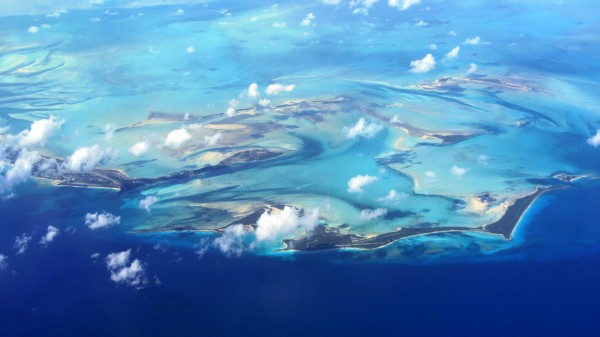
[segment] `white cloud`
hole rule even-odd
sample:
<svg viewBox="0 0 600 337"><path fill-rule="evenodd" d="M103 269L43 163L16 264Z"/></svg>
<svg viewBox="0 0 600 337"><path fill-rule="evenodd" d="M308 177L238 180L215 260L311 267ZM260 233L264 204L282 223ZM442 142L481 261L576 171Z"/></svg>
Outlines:
<svg viewBox="0 0 600 337"><path fill-rule="evenodd" d="M284 28L288 25L284 22L277 22L272 24L272 27L277 28Z"/></svg>
<svg viewBox="0 0 600 337"><path fill-rule="evenodd" d="M422 20L419 20L416 24L416 26L420 27L424 27L428 26L428 23Z"/></svg>
<svg viewBox="0 0 600 337"><path fill-rule="evenodd" d="M424 182L427 183L432 183L436 182L437 178L437 176L435 172L431 171L427 171L424 173L425 177Z"/></svg>
<svg viewBox="0 0 600 337"><path fill-rule="evenodd" d="M372 210L368 209L362 209L359 218L362 221L371 221L378 218L383 217L388 213L387 209L383 208L380 208Z"/></svg>
<svg viewBox="0 0 600 337"><path fill-rule="evenodd" d="M415 5L420 4L421 0L388 0L388 5L392 7L395 7L401 10L406 10L412 6Z"/></svg>
<svg viewBox="0 0 600 337"><path fill-rule="evenodd" d="M427 47L432 50L437 50L438 48L437 44L431 44Z"/></svg>
<svg viewBox="0 0 600 337"><path fill-rule="evenodd" d="M45 145L46 140L57 131L59 130L64 123L64 120L57 116L53 115L46 119L37 120L31 124L30 129L21 131L16 137L17 137L20 146L26 146Z"/></svg>
<svg viewBox="0 0 600 337"><path fill-rule="evenodd" d="M147 196L143 199L139 201L139 207L146 210L146 211L150 211L151 206L160 200L155 196L150 195L152 196Z"/></svg>
<svg viewBox="0 0 600 337"><path fill-rule="evenodd" d="M450 59L458 57L460 50L460 46L456 46L456 47L451 50L451 51L447 53L446 57Z"/></svg>
<svg viewBox="0 0 600 337"><path fill-rule="evenodd" d="M458 34L453 30L451 30L448 34L448 35L453 36L457 36Z"/></svg>
<svg viewBox="0 0 600 337"><path fill-rule="evenodd" d="M357 175L349 180L347 184L348 186L348 192L351 193L361 193L363 192L362 188L367 185L371 184L376 181L378 180L378 178L373 176L367 175Z"/></svg>
<svg viewBox="0 0 600 337"><path fill-rule="evenodd" d="M108 254L105 259L107 268L111 273L110 279L117 283L122 283L131 286L135 286L139 287L147 284L147 280L142 262L138 259L134 259L131 263L129 263L131 256L131 248L130 250Z"/></svg>
<svg viewBox="0 0 600 337"><path fill-rule="evenodd" d="M193 138L186 128L183 127L178 129L174 130L169 133L164 141L164 146L176 150L180 148L187 142Z"/></svg>
<svg viewBox="0 0 600 337"><path fill-rule="evenodd" d="M132 154L137 157L142 156L148 152L150 146L148 142L144 141L140 141L135 144L128 149L128 151Z"/></svg>
<svg viewBox="0 0 600 337"><path fill-rule="evenodd" d="M408 195L404 192L397 193L396 190L390 190L388 194L384 197L378 199L378 201L382 202L391 203L395 204L404 199L408 197Z"/></svg>
<svg viewBox="0 0 600 337"><path fill-rule="evenodd" d="M478 68L477 64L473 63L470 63L469 69L467 70L467 74L472 74L476 72L477 72Z"/></svg>
<svg viewBox="0 0 600 337"><path fill-rule="evenodd" d="M120 225L121 218L120 216L116 216L110 213L106 212L101 213L95 212L97 213L87 213L85 216L85 224L92 230L100 229L101 228L105 228L116 225Z"/></svg>
<svg viewBox="0 0 600 337"><path fill-rule="evenodd" d="M326 5L339 5L341 2L341 0L321 0L322 3Z"/></svg>
<svg viewBox="0 0 600 337"><path fill-rule="evenodd" d="M39 32L39 28L36 26L31 26L28 28L28 32L32 34L35 34Z"/></svg>
<svg viewBox="0 0 600 337"><path fill-rule="evenodd" d="M352 139L358 137L371 138L375 136L379 131L383 130L383 126L375 123L367 123L364 118L360 118L353 127L344 127L343 130L347 138Z"/></svg>
<svg viewBox="0 0 600 337"><path fill-rule="evenodd" d="M0 271L3 270L5 270L8 266L8 265L7 261L8 257L2 254L0 254Z"/></svg>
<svg viewBox="0 0 600 337"><path fill-rule="evenodd" d="M29 179L34 165L42 159L38 153L34 151L29 151L26 149L22 149L19 153L13 165L11 166L7 164L7 163L0 161L0 171L3 171L3 166L10 166L0 177L0 194L10 193L13 187Z"/></svg>
<svg viewBox="0 0 600 337"><path fill-rule="evenodd" d="M81 147L75 150L72 155L65 160L61 166L65 170L69 172L74 172L76 173L92 171L96 166L104 163L112 159L117 155L110 149L103 150L98 144L90 147Z"/></svg>
<svg viewBox="0 0 600 337"><path fill-rule="evenodd" d="M178 15L182 15L186 12L182 9L178 9L175 14Z"/></svg>
<svg viewBox="0 0 600 337"><path fill-rule="evenodd" d="M22 254L26 251L28 247L28 243L32 240L32 236L28 235L24 232L21 236L17 236L14 243L13 248L17 251L16 255Z"/></svg>
<svg viewBox="0 0 600 337"><path fill-rule="evenodd" d="M56 236L60 233L60 230L56 227L50 225L47 229L47 233L43 236L40 242L40 244L45 245L47 245L54 240Z"/></svg>
<svg viewBox="0 0 600 337"><path fill-rule="evenodd" d="M276 95L282 92L290 92L294 90L295 86L296 85L290 84L292 85L283 85L279 83L274 83L276 84L271 84L266 88L265 93L269 95Z"/></svg>
<svg viewBox="0 0 600 337"><path fill-rule="evenodd" d="M190 46L187 47L186 50L187 53L194 53L195 51L195 47L190 45Z"/></svg>
<svg viewBox="0 0 600 337"><path fill-rule="evenodd" d="M428 53L423 59L411 61L410 66L411 66L411 70L410 71L414 73L425 73L435 68L436 63L435 59L432 54Z"/></svg>
<svg viewBox="0 0 600 337"><path fill-rule="evenodd" d="M451 173L455 176L460 179L463 176L468 172L468 169L460 167L456 165L453 165L451 169Z"/></svg>
<svg viewBox="0 0 600 337"><path fill-rule="evenodd" d="M316 18L316 16L311 12L312 13L308 13L305 18L301 21L301 25L304 26L310 26Z"/></svg>
<svg viewBox="0 0 600 337"><path fill-rule="evenodd" d="M229 104L228 108L226 111L226 115L230 117L234 116L236 111L237 106L239 103L239 101L235 99L231 99L233 100L230 100L228 104Z"/></svg>
<svg viewBox="0 0 600 337"><path fill-rule="evenodd" d="M116 125L109 123L107 123L104 127L105 139L107 140L111 140L114 133L117 127L116 126Z"/></svg>
<svg viewBox="0 0 600 337"><path fill-rule="evenodd" d="M477 45L482 44L482 40L481 40L480 36L478 36L471 38L467 38L463 43L463 44L468 45Z"/></svg>
<svg viewBox="0 0 600 337"><path fill-rule="evenodd" d="M596 147L600 146L600 129L598 129L595 135L587 139L587 143L592 146L595 147Z"/></svg>
<svg viewBox="0 0 600 337"><path fill-rule="evenodd" d="M477 162L480 164L488 164L489 158L490 160L489 156L482 154L480 154L477 159Z"/></svg>
<svg viewBox="0 0 600 337"><path fill-rule="evenodd" d="M267 107L271 105L271 100L267 99L262 99L259 101L259 105L263 107Z"/></svg>
<svg viewBox="0 0 600 337"><path fill-rule="evenodd" d="M293 207L285 206L284 209L278 212L274 210L270 212L266 211L261 215L256 224L256 237L258 241L269 241L290 235L301 229L306 231L306 233L310 233L319 222L319 209L305 210L303 215L300 214L300 211Z"/></svg>
<svg viewBox="0 0 600 337"><path fill-rule="evenodd" d="M253 83L249 85L248 90L248 96L252 97L256 97L260 96L260 94L258 90L258 85L257 83Z"/></svg>
<svg viewBox="0 0 600 337"><path fill-rule="evenodd" d="M211 136L205 135L204 138L204 142L206 146L214 146L223 138L223 134L220 132L218 132Z"/></svg>
<svg viewBox="0 0 600 337"><path fill-rule="evenodd" d="M243 237L245 233L244 225L238 224L236 225L228 226L224 231L221 236L214 240L213 244L219 248L222 252L228 255L240 256L244 249L244 244Z"/></svg>

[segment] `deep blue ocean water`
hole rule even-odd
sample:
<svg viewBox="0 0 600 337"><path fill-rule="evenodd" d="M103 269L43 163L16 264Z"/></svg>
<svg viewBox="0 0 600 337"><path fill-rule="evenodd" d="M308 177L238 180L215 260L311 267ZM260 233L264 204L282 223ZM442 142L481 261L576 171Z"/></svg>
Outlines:
<svg viewBox="0 0 600 337"><path fill-rule="evenodd" d="M286 258L263 257L246 254L232 259L212 249L199 260L191 248L164 245L161 249L115 230L100 234L85 229L80 214L61 213L58 209L74 202L93 199L106 210L120 206L109 198L111 191L66 188L70 193L51 187L5 201L0 206L0 217L5 220L0 228L0 247L10 247L13 238L24 231L37 233L44 230L46 224L60 222L62 227L73 225L77 231L57 237L56 243L45 248L32 241L26 254L10 256L9 267L0 277L0 336L394 336L596 336L599 330L600 270L599 244L585 240L597 236L599 215L595 208L599 201L598 181L586 181L568 189L553 192L541 198L528 213L517 235L528 243L515 251L493 257L482 257L478 263L467 259L414 265L383 262L360 262L353 258L354 254L328 252L296 255ZM90 254L125 250L133 247L133 255L144 261L151 285L139 290L111 283L103 259L93 261ZM37 193L55 197L56 205L42 205L49 200ZM155 274L160 279L161 285L153 284Z"/></svg>

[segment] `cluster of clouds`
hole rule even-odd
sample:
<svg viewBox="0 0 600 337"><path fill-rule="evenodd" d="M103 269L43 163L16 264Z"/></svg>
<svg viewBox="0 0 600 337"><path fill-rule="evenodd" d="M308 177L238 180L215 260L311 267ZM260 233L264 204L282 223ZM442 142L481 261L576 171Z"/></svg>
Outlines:
<svg viewBox="0 0 600 337"><path fill-rule="evenodd" d="M199 144L200 143L206 146L215 146L222 140L224 136L220 131L212 134L206 134L206 129L200 124L190 124L171 131L168 133L163 142L164 147L175 151L179 151L191 143ZM146 153L149 145L144 141L133 146L137 148L130 148L130 153ZM235 105L237 105L237 100L234 104L230 103L230 107L227 114L229 115L229 110L235 112Z"/></svg>
<svg viewBox="0 0 600 337"><path fill-rule="evenodd" d="M348 8L352 9L354 14L368 15L370 8L376 3L380 0L351 0L347 2ZM402 11L406 10L413 6L421 3L421 0L388 0L387 2L388 6L395 8ZM322 3L326 5L336 5L334 6L342 5L343 1L341 0L321 0Z"/></svg>
<svg viewBox="0 0 600 337"><path fill-rule="evenodd" d="M61 166L65 171L75 173L84 173L89 172L96 168L99 165L104 164L109 161L114 160L117 156L116 152L109 148L108 149L104 149L98 145L94 145L87 147L79 147L63 162Z"/></svg>
<svg viewBox="0 0 600 337"><path fill-rule="evenodd" d="M361 210L361 212L359 216L359 219L366 222L374 220L378 218L384 217L388 212L388 210L384 208L378 208L373 210L369 209L365 209Z"/></svg>
<svg viewBox="0 0 600 337"><path fill-rule="evenodd" d="M15 237L13 248L16 252L17 255L24 254L29 247L29 244L33 238L32 234L24 233ZM60 229L51 225L47 227L45 235L43 234L39 242L39 244L46 247L52 242L53 242L60 233Z"/></svg>
<svg viewBox="0 0 600 337"><path fill-rule="evenodd" d="M289 236L302 231L308 236L319 223L319 216L320 212L318 208L312 209L306 209L302 211L290 206L285 206L282 210L273 209L265 211L259 218L256 223L256 229L252 232L252 227L239 224L235 225L229 226L224 230L222 235L214 240L213 243L222 252L230 256L240 256L245 249L252 249L261 243L270 242Z"/></svg>
<svg viewBox="0 0 600 337"><path fill-rule="evenodd" d="M69 173L83 173L91 171L100 165L117 158L117 152L109 148L105 149L97 145L86 147L79 147L60 164L56 159L41 156L35 148L45 146L50 138L60 131L66 121L58 116L52 115L46 118L37 120L31 123L30 127L15 134L6 134L3 142L0 146L0 197L10 197L15 186L26 181L36 172L42 172L51 171ZM116 127L108 123L104 128L104 133L107 140L111 139Z"/></svg>
<svg viewBox="0 0 600 337"><path fill-rule="evenodd" d="M107 269L110 273L110 279L116 283L121 283L129 286L142 287L148 283L148 280L145 273L143 264L138 258L130 262L131 258L131 249L127 250L108 254L105 259Z"/></svg>
<svg viewBox="0 0 600 337"><path fill-rule="evenodd" d="M347 138L352 139L359 137L367 138L371 138L375 136L379 131L383 130L383 126L376 123L367 123L364 118L360 118L353 126L349 127L344 127L343 131L346 135Z"/></svg>
<svg viewBox="0 0 600 337"><path fill-rule="evenodd" d="M86 226L90 229L93 230L111 227L112 226L119 225L121 221L121 216L116 216L110 213L106 212L100 213L96 212L94 213L87 213L84 218Z"/></svg>

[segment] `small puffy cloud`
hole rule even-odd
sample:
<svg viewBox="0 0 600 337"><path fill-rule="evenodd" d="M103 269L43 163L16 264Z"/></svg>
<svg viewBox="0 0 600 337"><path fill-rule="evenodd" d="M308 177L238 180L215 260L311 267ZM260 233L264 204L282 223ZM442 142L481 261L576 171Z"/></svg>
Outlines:
<svg viewBox="0 0 600 337"><path fill-rule="evenodd" d="M457 36L458 34L453 30L451 30L448 34L448 35L453 36Z"/></svg>
<svg viewBox="0 0 600 337"><path fill-rule="evenodd" d="M111 140L114 133L116 129L116 125L109 123L104 126L105 139L107 140Z"/></svg>
<svg viewBox="0 0 600 337"><path fill-rule="evenodd" d="M192 139L192 136L186 128L183 127L178 129L171 131L167 136L163 144L167 147L176 150L182 147L186 143Z"/></svg>
<svg viewBox="0 0 600 337"><path fill-rule="evenodd" d="M15 240L13 247L17 252L16 253L17 255L22 254L27 250L29 242L30 242L32 238L33 237L25 233L21 235L16 237Z"/></svg>
<svg viewBox="0 0 600 337"><path fill-rule="evenodd" d="M414 73L425 73L435 68L436 63L435 59L432 54L428 53L423 59L411 61L410 66L411 66L411 70L410 71Z"/></svg>
<svg viewBox="0 0 600 337"><path fill-rule="evenodd" d="M115 225L119 225L121 220L121 216L116 216L108 212L104 212L100 213L96 212L97 213L87 213L85 216L85 223L87 227L93 230L110 227Z"/></svg>
<svg viewBox="0 0 600 337"><path fill-rule="evenodd" d="M600 144L600 129L598 130L597 130L596 134L591 137L587 139L587 143L592 146L594 147L598 147Z"/></svg>
<svg viewBox="0 0 600 337"><path fill-rule="evenodd" d="M31 26L28 28L28 32L32 34L35 34L39 32L39 27L35 26Z"/></svg>
<svg viewBox="0 0 600 337"><path fill-rule="evenodd" d="M218 132L211 136L205 135L204 138L204 142L206 146L214 146L223 138L223 134L219 132Z"/></svg>
<svg viewBox="0 0 600 337"><path fill-rule="evenodd" d="M437 181L437 176L435 172L431 171L427 171L424 173L425 177L424 182L427 183L433 183Z"/></svg>
<svg viewBox="0 0 600 337"><path fill-rule="evenodd" d="M431 50L437 50L438 48L437 44L431 44L427 47Z"/></svg>
<svg viewBox="0 0 600 337"><path fill-rule="evenodd" d="M477 159L477 162L480 164L488 164L489 158L490 160L489 156L488 156L484 154L480 154Z"/></svg>
<svg viewBox="0 0 600 337"><path fill-rule="evenodd" d="M452 59L458 57L460 50L460 46L456 46L456 47L451 50L451 51L447 53L446 57L449 59Z"/></svg>
<svg viewBox="0 0 600 337"><path fill-rule="evenodd" d="M195 51L195 47L190 45L190 46L187 47L186 50L187 53L194 53Z"/></svg>
<svg viewBox="0 0 600 337"><path fill-rule="evenodd" d="M384 197L378 199L378 201L383 202L395 204L404 199L408 197L408 196L405 192L401 192L399 193L395 190L390 190L388 194Z"/></svg>
<svg viewBox="0 0 600 337"><path fill-rule="evenodd" d="M131 258L131 248L130 250L108 254L105 259L107 268L110 273L110 279L117 283L121 283L131 286L140 287L148 283L142 263L139 259L134 259L130 264L129 262Z"/></svg>
<svg viewBox="0 0 600 337"><path fill-rule="evenodd" d="M235 99L231 99L228 104L228 108L226 111L226 115L230 117L231 117L235 115L236 109L239 103L239 101Z"/></svg>
<svg viewBox="0 0 600 337"><path fill-rule="evenodd" d="M406 10L412 6L415 5L420 4L421 0L388 0L388 4L389 6L398 8L400 10Z"/></svg>
<svg viewBox="0 0 600 337"><path fill-rule="evenodd" d="M43 236L39 243L42 245L47 245L52 242L55 238L60 232L60 230L56 227L50 225L47 229L47 233Z"/></svg>
<svg viewBox="0 0 600 337"><path fill-rule="evenodd" d="M181 9L176 9L178 10L174 13L177 15L181 15L185 14L185 11L184 10L180 8Z"/></svg>
<svg viewBox="0 0 600 337"><path fill-rule="evenodd" d="M378 178L373 176L367 175L357 175L349 180L347 184L348 186L348 190L346 190L350 193L361 193L363 192L362 188L378 180Z"/></svg>
<svg viewBox="0 0 600 337"><path fill-rule="evenodd" d="M0 194L10 193L13 187L28 180L31 176L32 170L35 164L43 158L36 152L23 149L19 153L13 165L10 165L4 162L0 161L0 172L4 171L0 176ZM9 168L5 170L4 166Z"/></svg>
<svg viewBox="0 0 600 337"><path fill-rule="evenodd" d="M248 90L248 96L252 97L256 97L260 96L260 94L258 90L258 85L257 83L253 83L249 85Z"/></svg>
<svg viewBox="0 0 600 337"><path fill-rule="evenodd" d="M452 175L453 175L460 179L463 176L468 172L468 169L460 167L456 165L453 165L451 169L451 171Z"/></svg>
<svg viewBox="0 0 600 337"><path fill-rule="evenodd" d="M267 99L262 99L259 101L259 105L263 107L267 107L271 105L271 100Z"/></svg>
<svg viewBox="0 0 600 337"><path fill-rule="evenodd" d="M375 123L367 123L364 118L360 118L356 123L356 124L351 127L344 127L343 131L346 135L347 138L352 139L358 137L371 138L375 136L379 131L383 130L383 126Z"/></svg>
<svg viewBox="0 0 600 337"><path fill-rule="evenodd" d="M290 235L301 229L309 233L319 224L319 209L305 210L303 216L298 209L286 205L283 210L277 212L273 210L270 212L266 211L261 215L256 224L256 237L257 241L269 241Z"/></svg>
<svg viewBox="0 0 600 337"><path fill-rule="evenodd" d="M473 63L470 63L469 69L467 70L467 74L472 74L476 72L477 72L478 68L477 64Z"/></svg>
<svg viewBox="0 0 600 337"><path fill-rule="evenodd" d="M384 208L379 208L374 210L368 209L363 209L360 214L359 219L366 222L369 221L382 217L386 215L388 211Z"/></svg>
<svg viewBox="0 0 600 337"><path fill-rule="evenodd" d="M301 25L304 26L310 26L316 18L316 16L311 12L312 13L308 13L305 18L301 21Z"/></svg>
<svg viewBox="0 0 600 337"><path fill-rule="evenodd" d="M26 146L45 145L46 140L57 131L60 130L61 126L64 124L64 120L57 116L51 116L46 119L37 120L31 124L30 129L22 131L16 136L18 140L19 145L23 147Z"/></svg>
<svg viewBox="0 0 600 337"><path fill-rule="evenodd" d="M472 38L467 38L463 43L463 44L468 45L478 45L483 43L480 37L481 36L476 36Z"/></svg>
<svg viewBox="0 0 600 337"><path fill-rule="evenodd" d="M277 28L284 28L288 25L284 22L277 22L272 24L272 27Z"/></svg>
<svg viewBox="0 0 600 337"><path fill-rule="evenodd" d="M81 147L75 150L72 155L67 158L63 163L61 167L65 170L69 172L79 173L92 171L96 166L104 163L114 158L116 154L110 149L103 150L99 145L94 145L90 147Z"/></svg>
<svg viewBox="0 0 600 337"><path fill-rule="evenodd" d="M148 152L150 146L148 142L144 141L140 141L135 144L128 149L129 152L133 155L137 157L142 156Z"/></svg>
<svg viewBox="0 0 600 337"><path fill-rule="evenodd" d="M224 231L221 236L214 240L213 244L217 247L224 253L229 256L240 256L244 249L244 244L243 237L245 233L244 225L238 224L236 225L228 226Z"/></svg>
<svg viewBox="0 0 600 337"><path fill-rule="evenodd" d="M274 83L276 84L271 84L265 89L265 93L269 95L276 95L282 92L290 92L294 90L295 86L295 85L291 84L289 85L285 85L278 83Z"/></svg>
<svg viewBox="0 0 600 337"><path fill-rule="evenodd" d="M149 212L152 205L159 201L159 199L155 196L146 196L145 198L139 201L139 207Z"/></svg>
<svg viewBox="0 0 600 337"><path fill-rule="evenodd" d="M417 27L424 27L428 26L428 23L422 20L419 20L416 24Z"/></svg>
<svg viewBox="0 0 600 337"><path fill-rule="evenodd" d="M321 0L322 3L326 5L339 5L341 2L341 0Z"/></svg>
<svg viewBox="0 0 600 337"><path fill-rule="evenodd" d="M0 271L5 270L8 266L8 262L7 264L8 257L2 254L0 254Z"/></svg>

